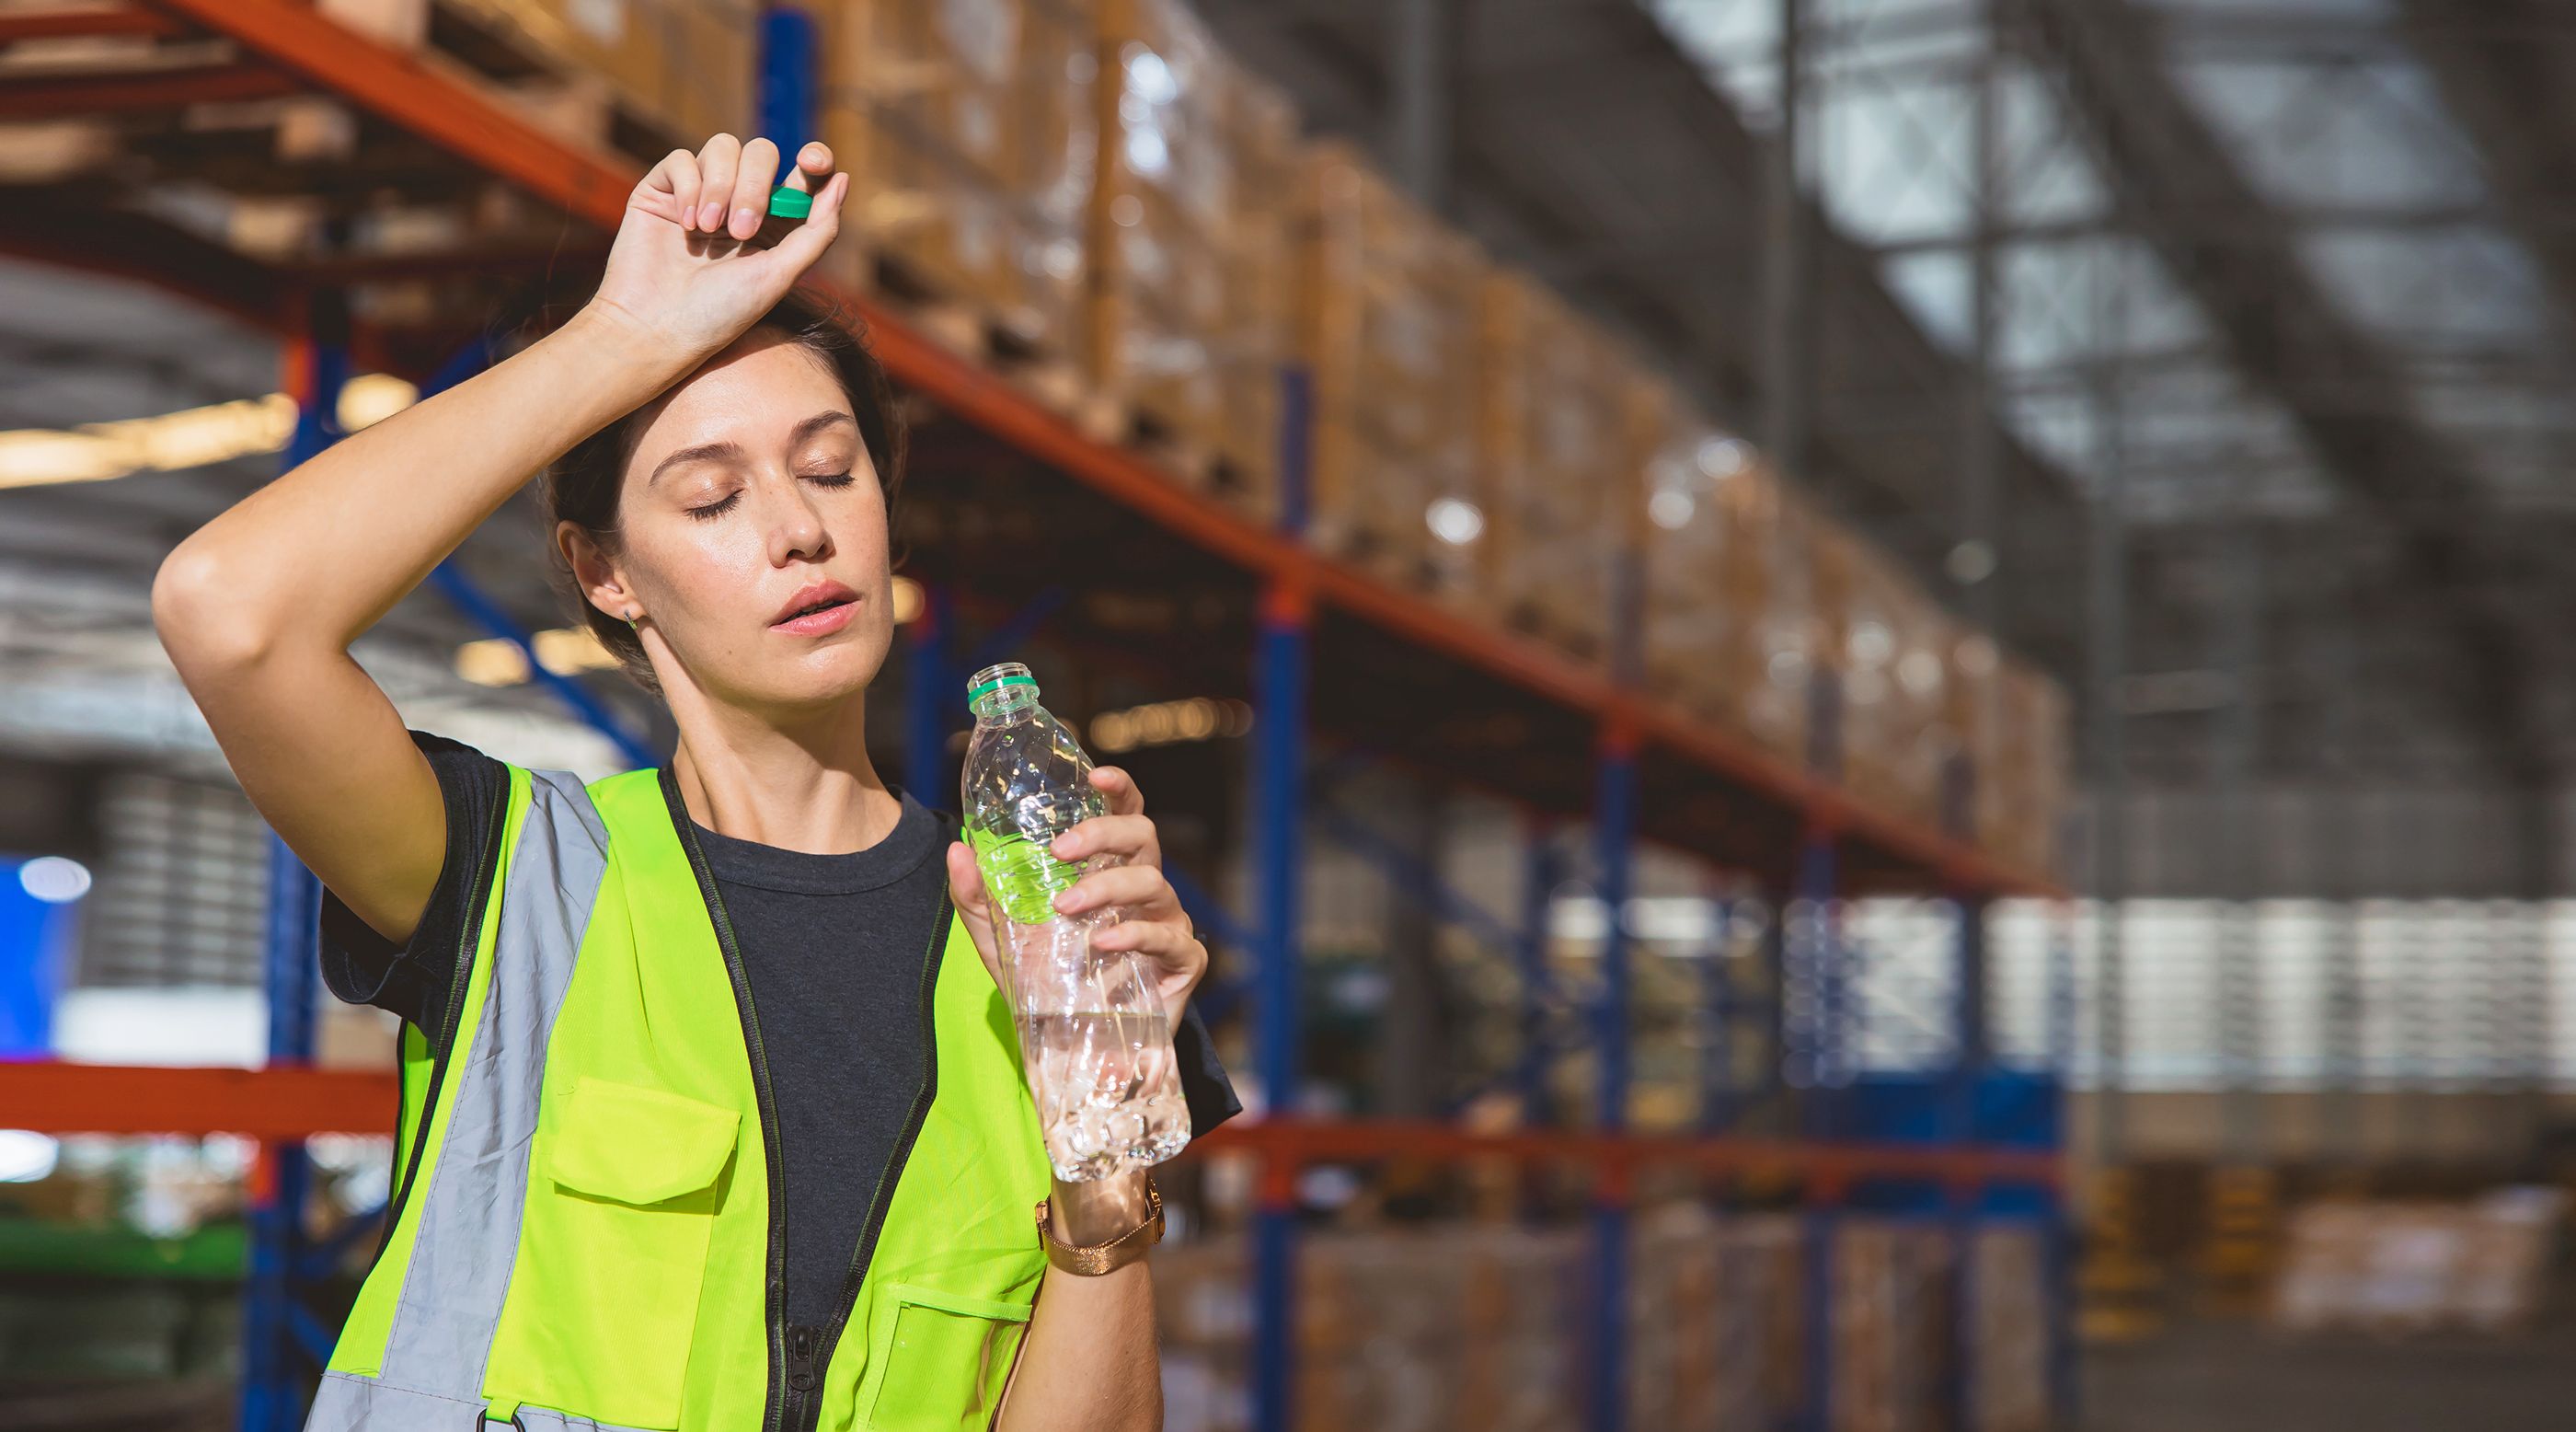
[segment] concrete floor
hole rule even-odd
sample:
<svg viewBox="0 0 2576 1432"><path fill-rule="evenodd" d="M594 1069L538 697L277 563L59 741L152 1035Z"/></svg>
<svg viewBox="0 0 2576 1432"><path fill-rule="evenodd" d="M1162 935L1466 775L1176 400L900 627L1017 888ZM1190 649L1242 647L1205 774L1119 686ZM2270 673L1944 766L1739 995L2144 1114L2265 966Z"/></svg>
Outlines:
<svg viewBox="0 0 2576 1432"><path fill-rule="evenodd" d="M2084 1432L2565 1432L2576 1427L2576 1324L2558 1322L2515 1337L2402 1339L2289 1336L2246 1324L2199 1324L2180 1327L2137 1347L2097 1350L2088 1357L2084 1375Z"/></svg>

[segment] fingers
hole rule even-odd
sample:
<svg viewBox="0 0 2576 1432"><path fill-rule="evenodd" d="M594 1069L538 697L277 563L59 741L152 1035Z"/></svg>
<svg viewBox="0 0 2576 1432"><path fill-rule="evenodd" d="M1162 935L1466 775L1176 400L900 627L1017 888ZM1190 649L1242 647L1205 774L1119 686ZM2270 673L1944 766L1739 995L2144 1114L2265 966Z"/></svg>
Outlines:
<svg viewBox="0 0 2576 1432"><path fill-rule="evenodd" d="M828 146L818 140L806 144L799 150L794 167L783 182L802 192L813 193L832 175L835 159Z"/></svg>
<svg viewBox="0 0 2576 1432"><path fill-rule="evenodd" d="M1159 868L1142 864L1117 866L1091 871L1054 897L1053 908L1064 915L1077 915L1106 908L1117 907L1134 912L1140 918L1153 918L1179 908L1177 897Z"/></svg>
<svg viewBox="0 0 2576 1432"><path fill-rule="evenodd" d="M1203 942L1189 932L1171 923L1152 921L1130 921L1093 931L1089 947L1096 952L1132 952L1152 960L1167 981L1175 976L1193 986L1206 970L1209 955Z"/></svg>
<svg viewBox="0 0 2576 1432"><path fill-rule="evenodd" d="M741 141L731 134L720 133L711 137L702 147L698 157L701 180L687 227L710 234L723 232L728 222L727 213L733 198L736 176L741 166L743 151Z"/></svg>
<svg viewBox="0 0 2576 1432"><path fill-rule="evenodd" d="M1142 814L1143 808L1142 797L1131 776L1121 768L1113 766L1095 766L1090 774L1092 783L1106 795L1111 813L1122 815Z"/></svg>
<svg viewBox="0 0 2576 1432"><path fill-rule="evenodd" d="M1205 946L1191 931L1175 923L1164 921L1132 920L1093 930L1089 943L1093 950L1131 951L1153 957L1159 962L1183 969L1206 962Z"/></svg>
<svg viewBox="0 0 2576 1432"><path fill-rule="evenodd" d="M684 149L673 149L638 183L637 198L656 200L655 211L689 228L701 182L701 171L697 156Z"/></svg>
<svg viewBox="0 0 2576 1432"><path fill-rule="evenodd" d="M1100 854L1118 856L1126 863L1160 867L1159 835L1153 820L1140 814L1114 814L1087 818L1058 835L1049 845L1049 852L1062 860L1077 860Z"/></svg>
<svg viewBox="0 0 2576 1432"><path fill-rule="evenodd" d="M727 233L738 241L748 240L756 234L767 216L769 195L774 185L780 156L776 144L767 138L755 138L743 146L732 188Z"/></svg>

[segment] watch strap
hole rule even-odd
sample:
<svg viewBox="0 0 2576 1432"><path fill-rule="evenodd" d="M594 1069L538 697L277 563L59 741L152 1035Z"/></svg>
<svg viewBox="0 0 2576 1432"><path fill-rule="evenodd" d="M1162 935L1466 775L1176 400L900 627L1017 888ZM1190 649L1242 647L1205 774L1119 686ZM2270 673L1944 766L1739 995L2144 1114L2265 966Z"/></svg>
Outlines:
<svg viewBox="0 0 2576 1432"><path fill-rule="evenodd" d="M1078 1276L1102 1276L1141 1258L1163 1237L1165 1222L1160 1193L1149 1174L1147 1178L1148 1215L1144 1221L1120 1236L1103 1244L1080 1246L1063 1243L1055 1232L1048 1200L1037 1201L1034 1212L1048 1259L1053 1266Z"/></svg>

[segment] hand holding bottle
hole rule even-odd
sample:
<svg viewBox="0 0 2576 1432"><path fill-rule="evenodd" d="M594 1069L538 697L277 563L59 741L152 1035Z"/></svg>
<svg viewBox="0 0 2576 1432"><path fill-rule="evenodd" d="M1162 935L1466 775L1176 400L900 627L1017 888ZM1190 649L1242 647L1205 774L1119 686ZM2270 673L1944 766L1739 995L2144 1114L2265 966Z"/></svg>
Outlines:
<svg viewBox="0 0 2576 1432"><path fill-rule="evenodd" d="M1132 780L1122 771L1093 767L1068 728L1042 708L1026 666L1005 662L978 673L969 687L977 722L966 752L961 792L967 839L947 852L955 904L1011 1009L1049 1160L1061 1182L1105 1179L1172 1157L1187 1144L1190 1128L1172 1041L1172 1025L1204 970L1207 957L1160 866L1159 840Z"/></svg>
<svg viewBox="0 0 2576 1432"><path fill-rule="evenodd" d="M1170 1019L1178 1021L1208 966L1208 953L1161 867L1159 838L1132 777L1120 767L1097 766L1087 776L1106 801L1109 814L1086 818L1055 838L1048 850L1055 858L1082 866L1086 872L1052 901L1055 912L1069 917L1108 914L1091 935L1093 951L1132 951L1152 961L1158 991ZM991 899L969 845L959 840L946 852L952 896L986 962L1001 981Z"/></svg>

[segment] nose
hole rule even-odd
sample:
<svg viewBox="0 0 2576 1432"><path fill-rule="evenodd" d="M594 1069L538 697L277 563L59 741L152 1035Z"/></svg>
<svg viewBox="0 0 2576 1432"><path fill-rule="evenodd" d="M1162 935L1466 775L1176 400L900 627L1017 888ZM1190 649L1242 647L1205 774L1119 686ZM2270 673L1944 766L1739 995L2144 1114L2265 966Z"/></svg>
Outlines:
<svg viewBox="0 0 2576 1432"><path fill-rule="evenodd" d="M777 508L778 515L771 532L769 555L774 565L785 566L794 561L818 561L831 556L831 539L822 515L803 485L788 477L784 483L785 499Z"/></svg>

